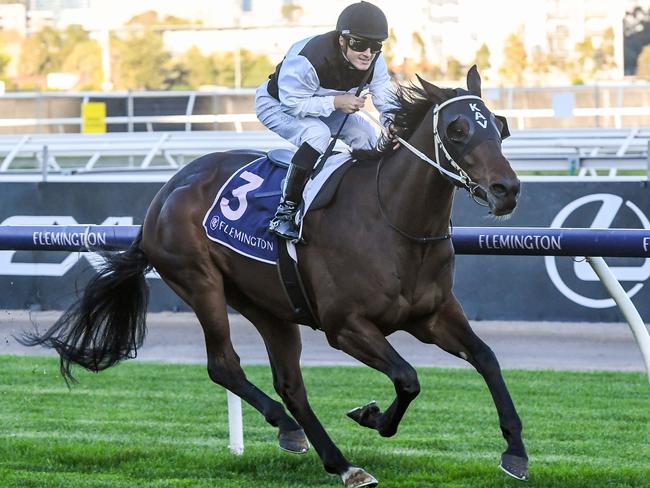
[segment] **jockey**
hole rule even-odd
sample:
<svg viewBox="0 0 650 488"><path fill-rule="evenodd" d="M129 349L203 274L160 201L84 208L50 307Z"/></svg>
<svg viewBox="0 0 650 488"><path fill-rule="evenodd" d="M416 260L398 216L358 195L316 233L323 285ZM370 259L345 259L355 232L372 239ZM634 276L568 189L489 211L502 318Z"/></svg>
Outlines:
<svg viewBox="0 0 650 488"><path fill-rule="evenodd" d="M337 21L336 30L302 40L292 46L273 74L257 89L255 104L257 117L268 128L298 147L287 173L281 201L268 229L280 237L297 242L299 238L299 229L295 222L295 216L301 200L304 187L318 159L326 150L332 136L339 128L346 115L351 113L341 133L341 139L353 149L370 149L376 145L377 136L373 127L356 112L364 107L366 95L354 96L365 77L374 105L382 115L382 123L388 123L384 113L391 108L392 89L386 63L381 53L382 42L388 37L387 21L383 12L371 3L362 1L348 6L341 13Z"/></svg>

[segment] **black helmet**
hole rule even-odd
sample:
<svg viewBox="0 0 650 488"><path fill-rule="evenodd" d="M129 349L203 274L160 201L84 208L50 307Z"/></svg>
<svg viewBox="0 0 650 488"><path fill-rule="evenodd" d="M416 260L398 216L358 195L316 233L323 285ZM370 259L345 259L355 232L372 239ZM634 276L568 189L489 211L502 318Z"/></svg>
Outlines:
<svg viewBox="0 0 650 488"><path fill-rule="evenodd" d="M372 40L382 41L388 38L388 29L387 20L384 14L379 8L372 4L367 2L362 1L350 5L343 10L340 15L337 22L336 30L344 34L348 34Z"/></svg>

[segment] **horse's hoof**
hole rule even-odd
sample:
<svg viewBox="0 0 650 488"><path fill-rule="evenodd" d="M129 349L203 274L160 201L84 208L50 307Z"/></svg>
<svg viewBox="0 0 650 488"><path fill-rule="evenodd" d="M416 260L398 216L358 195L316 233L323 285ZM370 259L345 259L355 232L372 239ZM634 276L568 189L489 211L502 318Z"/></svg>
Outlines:
<svg viewBox="0 0 650 488"><path fill-rule="evenodd" d="M299 429L297 430L280 432L278 435L279 447L283 450L291 453L302 454L308 452L310 446L303 429Z"/></svg>
<svg viewBox="0 0 650 488"><path fill-rule="evenodd" d="M528 459L508 454L503 454L502 457L500 467L505 473L514 478L521 481L528 481Z"/></svg>
<svg viewBox="0 0 650 488"><path fill-rule="evenodd" d="M346 472L341 475L342 480L346 488L375 487L378 485L378 481L371 475L361 468L355 467L350 467Z"/></svg>
<svg viewBox="0 0 650 488"><path fill-rule="evenodd" d="M368 404L358 407L347 412L347 416L354 420L361 425L370 428L376 428L377 424L377 420L381 413L381 412L375 400L368 403Z"/></svg>

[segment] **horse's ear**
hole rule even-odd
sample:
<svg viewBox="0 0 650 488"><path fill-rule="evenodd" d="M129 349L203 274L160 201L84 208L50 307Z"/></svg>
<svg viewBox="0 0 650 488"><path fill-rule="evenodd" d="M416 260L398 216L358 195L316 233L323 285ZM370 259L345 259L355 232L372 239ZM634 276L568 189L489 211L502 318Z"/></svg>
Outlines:
<svg viewBox="0 0 650 488"><path fill-rule="evenodd" d="M474 95L481 97L481 79L476 65L473 65L469 70L467 74L467 82L468 90Z"/></svg>
<svg viewBox="0 0 650 488"><path fill-rule="evenodd" d="M504 140L511 135L509 130L507 121L506 117L498 115L495 114L495 117L500 121L502 125L501 131L501 139Z"/></svg>
<svg viewBox="0 0 650 488"><path fill-rule="evenodd" d="M426 93L431 101L436 102L441 102L449 98L449 97L444 90L429 82L425 80L416 74L416 76Z"/></svg>

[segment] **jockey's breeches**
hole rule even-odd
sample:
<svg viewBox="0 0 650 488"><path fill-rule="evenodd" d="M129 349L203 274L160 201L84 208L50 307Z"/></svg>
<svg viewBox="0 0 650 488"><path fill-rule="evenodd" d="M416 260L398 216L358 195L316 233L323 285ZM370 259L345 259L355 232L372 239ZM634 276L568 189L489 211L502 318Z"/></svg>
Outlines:
<svg viewBox="0 0 650 488"><path fill-rule="evenodd" d="M295 117L286 113L280 102L269 94L266 89L266 83L257 89L255 103L256 115L263 125L294 145L300 147L305 141L322 154L329 144L331 137L335 135L345 117L345 113L337 110L327 117ZM344 126L340 136L341 140L353 149L369 149L375 147L377 140L377 134L373 126L366 120L358 114L351 114Z"/></svg>

